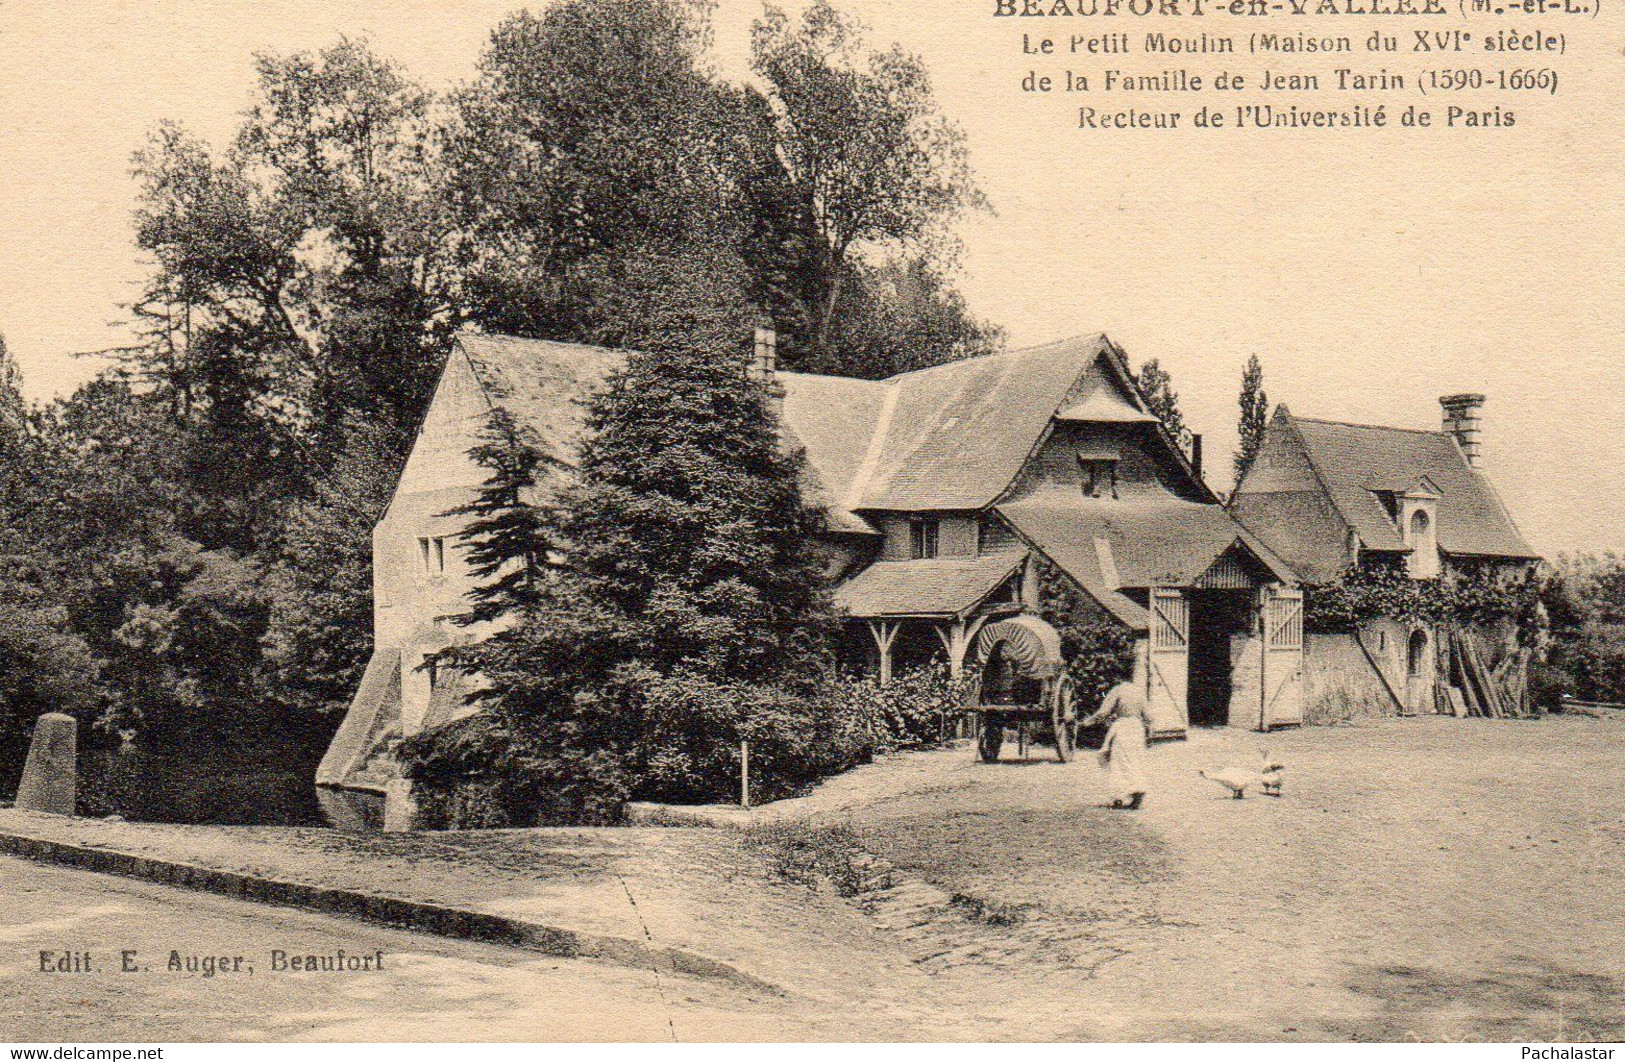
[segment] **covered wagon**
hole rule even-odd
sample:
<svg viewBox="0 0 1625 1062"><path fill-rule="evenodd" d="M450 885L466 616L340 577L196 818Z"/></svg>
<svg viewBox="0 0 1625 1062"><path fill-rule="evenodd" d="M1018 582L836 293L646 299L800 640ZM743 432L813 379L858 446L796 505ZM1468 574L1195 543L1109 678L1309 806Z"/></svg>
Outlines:
<svg viewBox="0 0 1625 1062"><path fill-rule="evenodd" d="M1057 755L1063 763L1073 757L1076 719L1073 682L1062 659L1060 635L1053 626L1035 615L1017 614L985 625L978 634L969 656L973 669L967 711L975 716L978 751L983 762L997 762L1007 734L1014 730L1021 753L1025 754L1031 724L1051 730Z"/></svg>

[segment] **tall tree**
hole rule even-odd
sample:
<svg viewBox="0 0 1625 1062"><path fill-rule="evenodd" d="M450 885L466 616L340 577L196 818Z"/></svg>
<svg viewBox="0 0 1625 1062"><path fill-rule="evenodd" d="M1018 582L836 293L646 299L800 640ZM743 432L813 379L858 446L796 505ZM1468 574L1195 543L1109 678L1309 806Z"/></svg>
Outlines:
<svg viewBox="0 0 1625 1062"><path fill-rule="evenodd" d="M340 448L304 499L291 507L277 545L268 558L265 586L271 604L262 645L264 655L262 699L281 706L291 726L302 721L318 727L344 709L356 690L372 648L372 531L397 483L407 427L353 415Z"/></svg>
<svg viewBox="0 0 1625 1062"><path fill-rule="evenodd" d="M971 178L963 132L940 113L927 71L919 58L897 47L880 51L867 50L861 25L823 0L816 0L797 22L772 5L752 29L753 67L766 85L776 153L807 230L806 294L812 361L828 362L836 318L853 255L864 248L896 249L905 246L947 254L952 247L946 226L961 213L986 203Z"/></svg>
<svg viewBox="0 0 1625 1062"><path fill-rule="evenodd" d="M323 453L337 448L349 413L412 423L423 409L455 321L449 215L442 206L432 98L361 44L344 40L320 53L257 57L256 95L231 146L220 153L173 124L161 124L134 160L138 182L137 243L154 257L154 273L135 308L142 340L122 353L140 378L165 396L176 421L186 427L196 493L212 509L186 531L205 545L253 551L274 541L281 498L301 496ZM215 460L221 451L235 454L233 463Z"/></svg>
<svg viewBox="0 0 1625 1062"><path fill-rule="evenodd" d="M537 15L525 10L509 17L495 28L474 82L457 97L458 121L449 140L450 192L466 237L462 246L473 315L493 330L558 339L584 339L593 327L593 310L601 287L613 286L619 258L648 243L733 239L728 223L712 236L732 182L723 145L732 123L725 93L702 67L709 8L697 0L566 0Z"/></svg>
<svg viewBox="0 0 1625 1062"><path fill-rule="evenodd" d="M597 821L610 816L627 795L712 800L729 791L737 776L737 743L754 709L790 689L810 693L826 669L832 620L817 542L822 516L804 505L799 488L800 458L783 450L765 389L747 371L754 307L744 300L744 264L704 246L655 249L628 265L625 301L607 308L636 352L589 407L589 432L573 483L559 498L559 524L568 560L541 588L537 606L501 635L450 657L484 675L491 718L409 743L406 758L414 777L428 778L448 762L461 770L507 756L523 798L497 798L555 821Z"/></svg>
<svg viewBox="0 0 1625 1062"><path fill-rule="evenodd" d="M286 298L304 340L310 409L318 427L340 435L350 414L411 421L421 412L444 356L447 339L458 323L453 217L442 194L442 116L434 96L360 42L344 38L318 52L256 56L257 90L232 149L255 176L256 192L290 219L299 233L298 272Z"/></svg>
<svg viewBox="0 0 1625 1062"><path fill-rule="evenodd" d="M565 532L575 551L574 567L593 582L595 594L646 624L651 658L665 668L689 661L717 678L767 680L806 668L806 658L791 651L825 608L816 540L820 516L805 507L798 486L799 462L781 450L775 418L746 370L755 310L741 299L741 265L697 249L678 249L642 263L631 289L667 293L658 304L637 300L644 308L635 339L639 351L590 409L591 437L580 458L580 487L569 495Z"/></svg>
<svg viewBox="0 0 1625 1062"><path fill-rule="evenodd" d="M1238 426L1239 442L1234 461L1235 482L1239 484L1256 459L1266 435L1270 407L1268 397L1263 387L1263 368L1255 353L1250 357L1243 371L1238 402L1240 412Z"/></svg>
<svg viewBox="0 0 1625 1062"><path fill-rule="evenodd" d="M878 379L955 360L992 353L1003 347L1004 331L975 317L943 271L922 256L890 258L876 265L860 262L850 266L851 279L843 290L834 330L832 354L821 362L805 358L795 363L803 370Z"/></svg>
<svg viewBox="0 0 1625 1062"><path fill-rule="evenodd" d="M1153 414L1157 416L1175 440L1183 447L1189 447L1189 435L1179 405L1179 395L1173 388L1171 374L1161 368L1158 358L1145 361L1136 377L1137 389Z"/></svg>

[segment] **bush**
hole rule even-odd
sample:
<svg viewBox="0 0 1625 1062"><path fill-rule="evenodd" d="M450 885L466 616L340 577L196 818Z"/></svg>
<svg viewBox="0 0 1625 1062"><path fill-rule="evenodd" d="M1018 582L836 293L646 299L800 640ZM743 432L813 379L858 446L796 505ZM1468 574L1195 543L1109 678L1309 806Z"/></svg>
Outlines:
<svg viewBox="0 0 1625 1062"><path fill-rule="evenodd" d="M875 752L889 752L901 748L924 747L939 743L947 737L965 703L971 682L968 678L953 679L945 663L934 662L901 674L884 686L872 678L840 678L829 683L828 694L842 703L841 712L853 726L861 727L868 736Z"/></svg>
<svg viewBox="0 0 1625 1062"><path fill-rule="evenodd" d="M885 686L871 679L830 678L804 693L753 684L717 683L686 671L653 680L646 691L642 772L635 788L641 797L672 802L730 802L738 798L741 739L750 741L752 795L754 799L773 800L796 793L819 780L896 749L927 747L945 740L962 705L966 682L951 679L945 665L936 664L904 673Z"/></svg>
<svg viewBox="0 0 1625 1062"><path fill-rule="evenodd" d="M1625 562L1613 554L1559 557L1555 570L1549 573L1541 593L1541 603L1548 620L1543 647L1543 657L1531 668L1531 697L1546 708L1558 708L1564 694L1583 700L1625 703Z"/></svg>
<svg viewBox="0 0 1625 1062"><path fill-rule="evenodd" d="M618 757L604 752L584 753L544 741L539 735L511 725L496 712L483 712L404 740L396 751L404 776L412 781L421 826L430 829L506 828L547 824L602 825L615 821L629 791L627 765Z"/></svg>
<svg viewBox="0 0 1625 1062"><path fill-rule="evenodd" d="M1134 633L1105 614L1101 607L1085 594L1067 574L1045 561L1040 566L1042 617L1055 627L1061 638L1062 654L1075 685L1075 699L1081 714L1093 711L1111 688L1131 676L1134 664Z"/></svg>
<svg viewBox="0 0 1625 1062"><path fill-rule="evenodd" d="M584 752L560 741L544 741L540 730L503 721L501 709L481 713L406 740L397 751L404 775L412 780L425 828L489 828L543 824L599 824L614 821L626 800L643 799L674 803L732 803L739 799L741 740L750 740L752 800L769 801L795 794L822 779L897 749L928 747L945 739L962 704L966 682L949 678L946 666L934 665L906 672L885 687L870 679L830 678L803 693L751 683L723 683L682 668L667 677L646 669L618 676L623 701L640 722L636 752L625 756Z"/></svg>

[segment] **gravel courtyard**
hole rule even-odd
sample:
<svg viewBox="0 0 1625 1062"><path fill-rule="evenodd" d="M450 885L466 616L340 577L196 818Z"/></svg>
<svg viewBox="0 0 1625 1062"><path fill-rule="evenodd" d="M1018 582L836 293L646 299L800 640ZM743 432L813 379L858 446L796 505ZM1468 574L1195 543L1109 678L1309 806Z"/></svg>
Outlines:
<svg viewBox="0 0 1625 1062"><path fill-rule="evenodd" d="M1559 717L1536 721L1416 719L1270 735L1208 730L1152 749L1153 791L1145 811L1134 813L1106 809L1103 776L1091 758L1060 766L1036 748L1030 761L980 765L964 747L911 758L904 792L882 771L834 780L816 798L836 809L821 818L851 824L861 845L953 898L950 904L870 902L874 922L931 977L939 1002L987 1015L1001 1027L991 1035L1100 1039L1617 1039L1625 1035L1625 923L1619 889L1625 867L1625 725L1614 721ZM1234 799L1195 770L1252 762L1265 745L1288 766L1285 797Z"/></svg>
<svg viewBox="0 0 1625 1062"><path fill-rule="evenodd" d="M1619 883L1625 879L1625 721L1562 717L1530 721L1413 719L1267 735L1215 730L1150 749L1150 800L1142 812L1112 811L1092 755L1063 766L1041 747L1027 761L978 764L968 746L895 756L828 781L808 797L769 806L762 829L518 830L466 834L355 835L319 830L150 826L0 813L12 830L61 833L78 844L513 915L710 954L774 987L761 990L423 937L77 871L41 870L0 858L0 872L27 878L0 912L0 978L44 996L63 991L127 1016L152 1002L114 979L42 980L29 972L41 948L163 949L194 935L199 949L299 938L456 959L399 968L440 999L487 998L494 1015L521 998L576 999L552 1026L522 1013L493 1036L860 1038L927 1040L1589 1040L1625 1038L1625 976ZM1264 746L1286 765L1285 797L1235 800L1196 769L1255 764ZM386 1038L447 1036L434 1006L388 992ZM122 911L92 940L78 921L62 940L61 901L72 911ZM308 1026L293 1012L265 1035L297 1037L344 1016L329 1006ZM222 1012L181 1009L197 1036L232 1036ZM858 892L850 898L784 853L806 851ZM583 1026L598 992L611 993L620 1010ZM186 933L190 911L214 920Z"/></svg>

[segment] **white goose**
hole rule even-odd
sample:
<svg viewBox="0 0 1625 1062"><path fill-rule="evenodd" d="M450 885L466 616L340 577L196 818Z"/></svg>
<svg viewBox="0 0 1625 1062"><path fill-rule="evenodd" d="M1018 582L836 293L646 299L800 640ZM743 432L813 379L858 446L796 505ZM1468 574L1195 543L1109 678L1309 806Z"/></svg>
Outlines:
<svg viewBox="0 0 1625 1062"><path fill-rule="evenodd" d="M1224 787L1230 791L1234 799L1243 799L1248 789L1256 785L1264 795L1281 797L1284 778L1284 767L1265 750L1261 754L1260 764L1255 767L1230 766L1211 771L1199 770L1199 775Z"/></svg>

